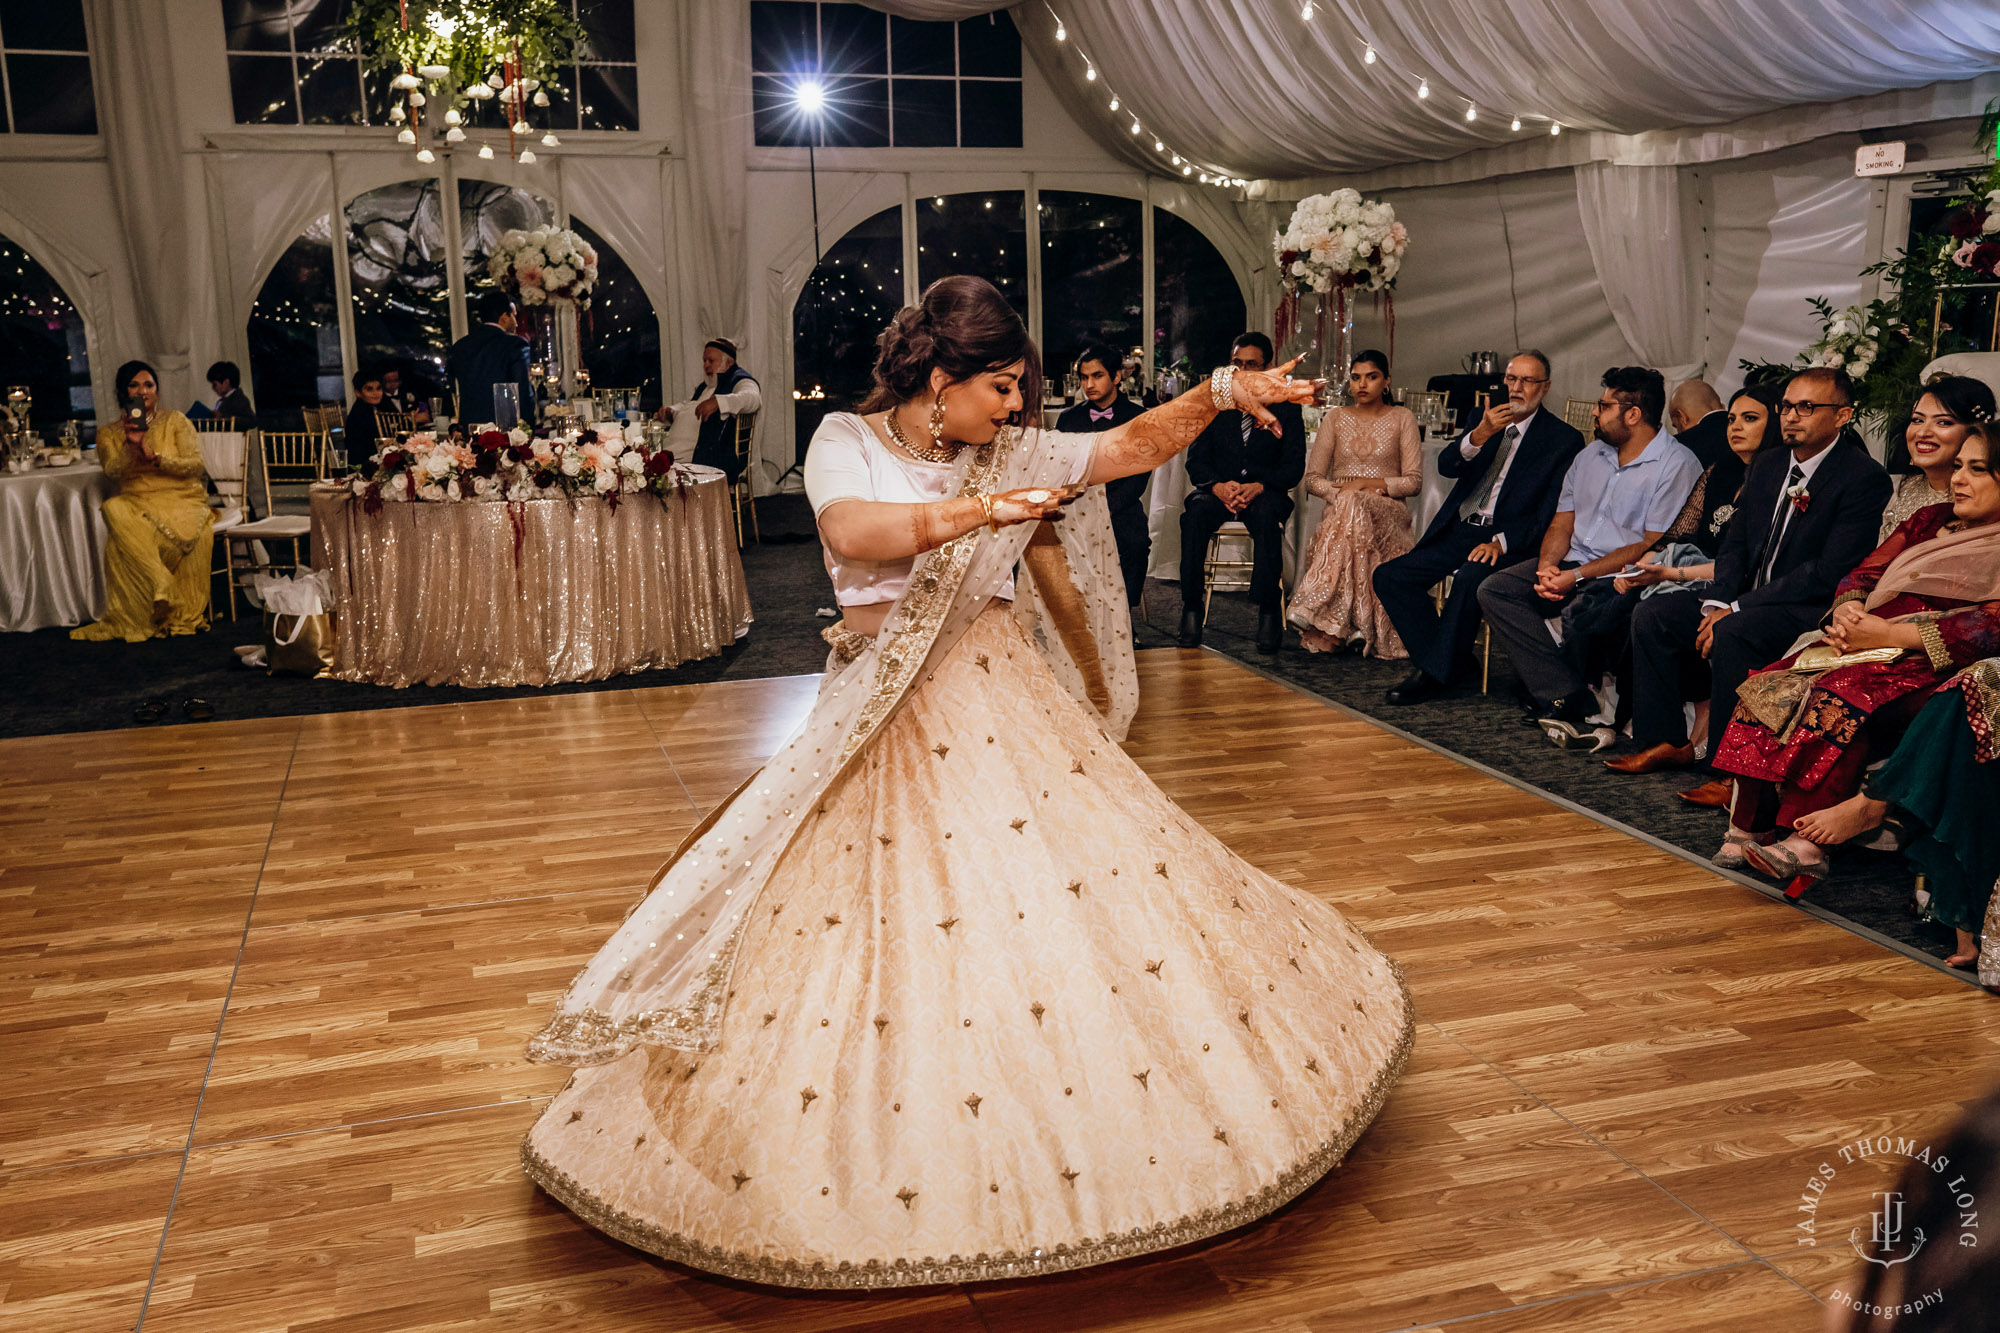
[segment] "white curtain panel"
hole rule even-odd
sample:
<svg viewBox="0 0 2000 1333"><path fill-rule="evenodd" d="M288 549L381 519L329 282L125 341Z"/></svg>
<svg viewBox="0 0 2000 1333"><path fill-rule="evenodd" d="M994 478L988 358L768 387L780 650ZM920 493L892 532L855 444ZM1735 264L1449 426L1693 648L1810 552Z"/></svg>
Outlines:
<svg viewBox="0 0 2000 1333"><path fill-rule="evenodd" d="M1311 22L1292 1L1225 4L1207 0L1097 0L1053 5L1068 28L1068 42L1054 44L1050 7L1031 0L1011 7L1016 22L1057 88L1080 79L1086 53L1101 73L1092 89L1118 93L1126 113L1205 166L1245 178L1286 178L1359 171L1394 163L1445 158L1518 139L1509 119L1519 113L1541 132L1553 117L1569 128L1630 134L1669 127L1724 123L1785 107L1969 78L2000 68L2000 6L1957 0L1890 0L1868 5L1829 0L1319 0ZM868 0L874 7L915 19L957 19L1008 7L985 0ZM1122 126L1103 104L1090 121L1109 144ZM1415 97L1420 78L1431 86L1428 100ZM1476 123L1463 120L1468 103L1481 113Z"/></svg>
<svg viewBox="0 0 2000 1333"><path fill-rule="evenodd" d="M1681 172L1675 167L1625 166L1596 162L1575 167L1575 185L1582 228L1604 295L1620 329L1642 363L1660 370L1670 386L1694 376L1700 369L1703 328L1698 267L1688 262Z"/></svg>
<svg viewBox="0 0 2000 1333"><path fill-rule="evenodd" d="M678 0L672 8L680 25L678 46L687 138L679 147L686 164L673 192L674 224L670 238L685 291L681 297L683 350L699 348L706 339L721 336L742 341L749 326L746 176L742 162L742 119L750 103L749 7L734 0Z"/></svg>

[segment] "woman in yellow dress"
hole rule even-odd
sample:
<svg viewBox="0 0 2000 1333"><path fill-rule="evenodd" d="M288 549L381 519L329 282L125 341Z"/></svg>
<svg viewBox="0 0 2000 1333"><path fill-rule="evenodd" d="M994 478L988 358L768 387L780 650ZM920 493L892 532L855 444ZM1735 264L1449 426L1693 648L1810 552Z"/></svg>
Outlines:
<svg viewBox="0 0 2000 1333"><path fill-rule="evenodd" d="M210 576L213 516L204 499L202 461L197 434L184 413L158 409L158 379L151 367L135 360L120 367L116 380L123 421L99 428L98 453L105 474L118 484L119 493L106 501L102 511L109 533L105 559L106 612L102 620L71 631L72 639L142 641L167 634L184 635L207 629L210 622Z"/></svg>

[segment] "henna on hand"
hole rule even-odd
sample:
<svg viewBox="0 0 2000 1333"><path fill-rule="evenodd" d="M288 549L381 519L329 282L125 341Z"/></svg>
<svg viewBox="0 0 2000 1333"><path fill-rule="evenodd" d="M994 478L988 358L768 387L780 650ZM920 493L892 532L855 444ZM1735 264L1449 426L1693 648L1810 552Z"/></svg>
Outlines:
<svg viewBox="0 0 2000 1333"><path fill-rule="evenodd" d="M1101 435L1088 480L1096 484L1149 471L1189 447L1218 413L1206 381L1169 402ZM1276 427L1266 405L1281 402L1310 404L1323 381L1309 379L1289 380L1286 374L1296 363L1296 359L1270 371L1238 370L1233 379L1233 395L1238 408L1247 412L1265 429Z"/></svg>

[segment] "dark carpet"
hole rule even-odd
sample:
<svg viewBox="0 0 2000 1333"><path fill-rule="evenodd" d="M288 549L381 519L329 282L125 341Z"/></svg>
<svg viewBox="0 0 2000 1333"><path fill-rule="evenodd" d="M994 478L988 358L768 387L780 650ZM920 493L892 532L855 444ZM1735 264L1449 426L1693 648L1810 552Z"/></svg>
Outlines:
<svg viewBox="0 0 2000 1333"><path fill-rule="evenodd" d="M1290 630L1279 655L1265 656L1254 651L1254 609L1244 595L1217 593L1203 641L1207 647L1509 777L1706 859L1721 843L1727 816L1681 802L1677 794L1706 780L1695 772L1671 772L1632 776L1607 773L1600 761L1633 751L1628 740L1598 755L1557 749L1537 731L1522 726L1516 679L1501 645L1495 643L1489 692L1482 696L1476 679L1429 703L1406 707L1387 704L1383 693L1408 673L1408 663L1306 653ZM1842 849L1829 879L1807 891L1807 904L1938 959L1950 955L1956 944L1949 928L1917 920L1910 910L1914 875L1900 856ZM1171 643L1181 607L1175 586L1150 582L1144 606L1149 624L1140 646ZM1769 890L1769 883L1740 875L1743 881ZM1789 907L1779 898L1772 910Z"/></svg>
<svg viewBox="0 0 2000 1333"><path fill-rule="evenodd" d="M134 727L134 708L156 698L171 705L162 725L183 721L184 700L207 699L219 719L262 718L818 673L827 653L819 633L830 621L815 613L834 604L805 497L782 494L757 502L762 541L746 546L743 557L755 621L748 635L713 658L599 682L516 688L413 687L403 690L328 680L276 677L238 667L231 646L260 640L259 620L222 621L208 634L132 644L71 642L62 629L0 635L0 680L8 684L0 710L0 738ZM1705 859L1721 841L1725 817L1680 803L1675 793L1700 779L1680 772L1632 777L1607 774L1596 756L1560 751L1520 724L1513 673L1496 647L1490 694L1480 695L1476 682L1428 704L1403 709L1386 704L1381 695L1407 672L1404 664L1306 654L1289 631L1281 654L1269 658L1253 651L1253 609L1242 594L1216 594L1205 644L1254 668ZM1856 852L1839 856L1833 877L1807 894L1812 907L1939 959L1953 948L1949 930L1915 920L1908 910L1912 875L1898 857ZM1181 603L1176 586L1150 580L1133 640L1140 650L1173 646Z"/></svg>

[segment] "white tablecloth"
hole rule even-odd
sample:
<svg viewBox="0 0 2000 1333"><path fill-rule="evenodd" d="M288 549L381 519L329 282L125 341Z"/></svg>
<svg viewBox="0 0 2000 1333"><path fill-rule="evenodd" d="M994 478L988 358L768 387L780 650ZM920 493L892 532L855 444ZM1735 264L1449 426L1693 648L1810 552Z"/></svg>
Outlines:
<svg viewBox="0 0 2000 1333"><path fill-rule="evenodd" d="M54 626L77 626L100 618L104 608L103 553L107 535L100 508L114 489L100 467L94 463L0 475L0 631L15 632Z"/></svg>

